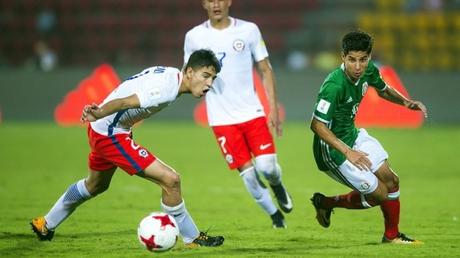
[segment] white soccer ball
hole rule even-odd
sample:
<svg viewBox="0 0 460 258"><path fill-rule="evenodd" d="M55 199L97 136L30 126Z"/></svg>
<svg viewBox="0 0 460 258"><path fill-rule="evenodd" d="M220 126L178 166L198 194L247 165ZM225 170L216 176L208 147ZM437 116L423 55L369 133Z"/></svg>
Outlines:
<svg viewBox="0 0 460 258"><path fill-rule="evenodd" d="M163 212L154 212L143 218L139 225L138 230L138 238L141 244L148 250L154 252L161 252L166 251L174 247L177 241L179 234L179 229L177 223L173 217Z"/></svg>

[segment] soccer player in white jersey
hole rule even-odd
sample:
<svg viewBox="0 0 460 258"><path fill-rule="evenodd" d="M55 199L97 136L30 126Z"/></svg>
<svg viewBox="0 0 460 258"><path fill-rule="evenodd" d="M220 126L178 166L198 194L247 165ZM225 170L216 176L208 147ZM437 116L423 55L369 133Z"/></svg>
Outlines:
<svg viewBox="0 0 460 258"><path fill-rule="evenodd" d="M342 40L342 58L343 64L328 75L320 89L311 123L311 128L314 133L313 149L314 155L318 168L335 180L351 188L351 192L341 195L327 197L320 193L315 193L311 199L317 213L316 217L320 225L324 227L329 227L332 208L363 209L380 206L385 220L385 229L382 239L382 243L405 244L418 244L422 242L407 236L399 231L400 206L399 197L399 178L390 167L387 153L378 140L369 135L365 129L356 129L354 122L358 108L369 86L374 87L382 98L410 109L422 111L426 115L426 107L419 101L412 100L405 97L385 82L381 77L378 69L371 60L371 54L373 41L370 35L360 31L353 31L345 35Z"/></svg>
<svg viewBox="0 0 460 258"><path fill-rule="evenodd" d="M37 217L31 221L32 228L40 240L51 240L54 234L54 230L82 203L108 189L115 170L119 167L130 175L136 175L158 184L162 188L161 208L176 219L184 242L188 247L209 246L219 246L224 242L224 238L220 236L213 237L199 231L187 210L181 195L180 178L178 173L142 146L133 141L131 131L134 124L158 112L170 104L183 93L189 93L196 97L202 97L208 92L216 75L220 70L220 64L211 50L196 50L190 57L182 71L171 67L156 66L147 69L127 79L121 84L99 105L94 104L85 106L81 118L81 122L91 122L88 126L88 136L91 149L88 160L90 172L88 177L71 185L44 217Z"/></svg>
<svg viewBox="0 0 460 258"><path fill-rule="evenodd" d="M281 180L281 168L278 163L273 139L268 125L272 127L277 135L281 135L281 123L278 116L277 100L274 74L268 58L268 53L260 32L256 24L228 16L232 0L202 0L202 6L206 11L209 19L186 33L184 45L184 61L186 61L192 52L201 48L212 49L221 63L222 70L214 82L211 90L206 96L206 105L209 124L212 128L223 155L230 169L237 169L247 189L256 202L271 217L273 228L286 228L284 216L272 201L270 194L260 179L258 173L262 174L268 181L277 199L280 209L287 213L292 212L292 201ZM263 83L266 87L271 111L267 119L260 101L257 96L253 82L252 73L254 62L262 76Z"/></svg>

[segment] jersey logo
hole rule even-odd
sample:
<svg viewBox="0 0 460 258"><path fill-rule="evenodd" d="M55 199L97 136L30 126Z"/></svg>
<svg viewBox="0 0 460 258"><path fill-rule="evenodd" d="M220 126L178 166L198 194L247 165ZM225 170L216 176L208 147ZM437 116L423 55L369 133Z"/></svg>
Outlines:
<svg viewBox="0 0 460 258"><path fill-rule="evenodd" d="M366 82L364 82L362 86L362 96L364 96L367 91L368 87L368 83Z"/></svg>
<svg viewBox="0 0 460 258"><path fill-rule="evenodd" d="M351 96L350 96L348 100L347 99L346 103L351 103L353 100Z"/></svg>
<svg viewBox="0 0 460 258"><path fill-rule="evenodd" d="M370 188L370 184L367 182L362 182L360 186L362 190L368 190Z"/></svg>
<svg viewBox="0 0 460 258"><path fill-rule="evenodd" d="M327 101L323 99L321 99L318 104L316 110L317 108L317 111L321 112L319 113L327 114L328 110L330 106L330 102Z"/></svg>
<svg viewBox="0 0 460 258"><path fill-rule="evenodd" d="M245 45L244 41L240 40L241 39L236 39L233 43L233 49L238 52L240 52L244 50L245 46Z"/></svg>
<svg viewBox="0 0 460 258"><path fill-rule="evenodd" d="M267 144L262 144L259 146L260 150L264 150L268 148L273 144L269 143Z"/></svg>
<svg viewBox="0 0 460 258"><path fill-rule="evenodd" d="M151 97L151 99L157 99L161 98L161 93L160 89L156 88L153 89L149 92Z"/></svg>

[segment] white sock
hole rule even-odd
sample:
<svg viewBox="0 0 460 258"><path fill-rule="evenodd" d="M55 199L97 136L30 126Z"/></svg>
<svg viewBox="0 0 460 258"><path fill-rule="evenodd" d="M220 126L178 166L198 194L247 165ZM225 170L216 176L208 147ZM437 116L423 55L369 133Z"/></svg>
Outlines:
<svg viewBox="0 0 460 258"><path fill-rule="evenodd" d="M277 209L273 202L268 190L266 188L262 187L258 180L254 167L251 167L240 173L240 175L247 189L256 202L267 214L271 215L275 213Z"/></svg>
<svg viewBox="0 0 460 258"><path fill-rule="evenodd" d="M88 191L85 185L85 179L82 179L76 183L72 184L67 190L57 201L45 217L46 223L46 227L50 230L54 230L58 226L81 204L92 197Z"/></svg>
<svg viewBox="0 0 460 258"><path fill-rule="evenodd" d="M264 176L268 181L270 185L279 185L281 182L281 176L282 172L281 168L278 163L277 160L276 154L266 154L264 155L260 155L255 158L255 168L258 172L263 174Z"/></svg>
<svg viewBox="0 0 460 258"><path fill-rule="evenodd" d="M180 234L182 235L183 241L186 244L193 242L193 240L199 236L199 231L194 222L192 218L185 207L184 200L179 205L172 207L165 205L162 201L161 204L162 210L168 214L174 217L179 227Z"/></svg>

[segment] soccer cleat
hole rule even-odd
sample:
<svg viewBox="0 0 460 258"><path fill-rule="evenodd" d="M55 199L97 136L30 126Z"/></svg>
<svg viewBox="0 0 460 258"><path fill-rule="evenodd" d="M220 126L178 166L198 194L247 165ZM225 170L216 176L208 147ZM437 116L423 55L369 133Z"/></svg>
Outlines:
<svg viewBox="0 0 460 258"><path fill-rule="evenodd" d="M217 236L213 237L204 232L200 232L199 236L193 240L194 241L186 245L186 247L191 248L195 248L203 246L212 247L214 247L222 245L224 241L224 237L222 236Z"/></svg>
<svg viewBox="0 0 460 258"><path fill-rule="evenodd" d="M36 217L38 218L34 218L30 223L30 224L32 227L32 229L36 234L39 240L42 241L46 240L51 241L54 235L54 231L52 230L48 230L46 227L46 221L44 217Z"/></svg>
<svg viewBox="0 0 460 258"><path fill-rule="evenodd" d="M284 220L284 217L280 210L277 210L275 213L270 216L272 220L272 224L274 229L282 229L287 228L287 226Z"/></svg>
<svg viewBox="0 0 460 258"><path fill-rule="evenodd" d="M393 239L389 239L384 235L382 238L382 243L398 244L415 245L423 244L423 242L418 240L413 239L409 237L402 233L398 233L398 236Z"/></svg>
<svg viewBox="0 0 460 258"><path fill-rule="evenodd" d="M282 183L281 183L277 185L270 185L274 193L277 200L279 206L282 211L286 213L290 213L292 211L293 207L292 199Z"/></svg>
<svg viewBox="0 0 460 258"><path fill-rule="evenodd" d="M316 211L316 218L320 225L326 228L330 226L330 221L331 213L334 211L331 209L325 209L321 207L321 203L322 201L325 197L323 194L319 193L314 193L311 199L310 199Z"/></svg>

